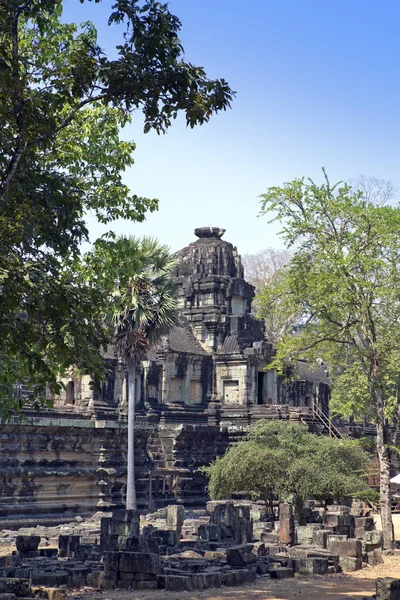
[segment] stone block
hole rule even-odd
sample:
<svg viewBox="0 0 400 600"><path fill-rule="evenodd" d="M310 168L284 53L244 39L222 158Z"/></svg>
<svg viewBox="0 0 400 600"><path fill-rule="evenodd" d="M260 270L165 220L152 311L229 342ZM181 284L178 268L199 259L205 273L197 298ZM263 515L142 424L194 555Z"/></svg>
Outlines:
<svg viewBox="0 0 400 600"><path fill-rule="evenodd" d="M304 559L297 559L293 561L293 566L295 571L301 574L307 574L322 575L327 574L329 564L328 559L324 558L308 558Z"/></svg>
<svg viewBox="0 0 400 600"><path fill-rule="evenodd" d="M29 579L19 578L0 578L0 593L11 593L18 597L32 597L31 586L31 582Z"/></svg>
<svg viewBox="0 0 400 600"><path fill-rule="evenodd" d="M68 570L68 587L77 589L85 586L87 582L87 576L90 569L83 567L75 567Z"/></svg>
<svg viewBox="0 0 400 600"><path fill-rule="evenodd" d="M60 557L70 557L74 558L79 551L80 545L80 536L74 535L59 535L58 546L59 550L58 553Z"/></svg>
<svg viewBox="0 0 400 600"><path fill-rule="evenodd" d="M106 552L104 556L104 570L108 577L108 575L117 574L119 570L119 553L117 552Z"/></svg>
<svg viewBox="0 0 400 600"><path fill-rule="evenodd" d="M346 541L348 538L348 536L329 533L327 537L327 542L326 547L329 551L332 543L339 541Z"/></svg>
<svg viewBox="0 0 400 600"><path fill-rule="evenodd" d="M248 565L253 564L257 562L257 557L251 552L252 548L246 545L241 545L239 546L234 546L227 548L226 553L226 559L228 564L234 567L244 567Z"/></svg>
<svg viewBox="0 0 400 600"><path fill-rule="evenodd" d="M298 526L296 529L297 544L304 544L311 545L313 542L313 534L314 530L320 529L320 524L309 524L304 526Z"/></svg>
<svg viewBox="0 0 400 600"><path fill-rule="evenodd" d="M257 575L265 575L268 571L269 567L269 563L261 561L258 561L255 566Z"/></svg>
<svg viewBox="0 0 400 600"><path fill-rule="evenodd" d="M165 590L168 591L193 591L193 586L191 581L191 577L187 576L177 575L166 575L164 580Z"/></svg>
<svg viewBox="0 0 400 600"><path fill-rule="evenodd" d="M388 578L378 578L376 581L376 600L400 600L400 579Z"/></svg>
<svg viewBox="0 0 400 600"><path fill-rule="evenodd" d="M265 556L267 555L266 547L264 542L256 542L253 544L252 553L254 554L258 557Z"/></svg>
<svg viewBox="0 0 400 600"><path fill-rule="evenodd" d="M106 521L103 526L101 522L101 533L105 533L109 535L115 535L129 537L139 537L139 530L140 516L137 510L126 510L120 509L118 510L114 510L111 518L101 519Z"/></svg>
<svg viewBox="0 0 400 600"><path fill-rule="evenodd" d="M281 503L279 506L279 522L280 526L279 531L279 540L281 544L288 545L293 545L295 542L295 528L293 511L293 507L288 503Z"/></svg>
<svg viewBox="0 0 400 600"><path fill-rule="evenodd" d="M269 572L272 579L283 579L290 578L294 576L294 571L292 568L286 567L273 567L275 568L270 568Z"/></svg>
<svg viewBox="0 0 400 600"><path fill-rule="evenodd" d="M92 571L88 573L87 578L87 585L94 588L98 589L102 589L104 587L104 583L105 573L102 571Z"/></svg>
<svg viewBox="0 0 400 600"><path fill-rule="evenodd" d="M121 552L119 558L119 572L157 574L160 572L160 559L159 555L147 553Z"/></svg>
<svg viewBox="0 0 400 600"><path fill-rule="evenodd" d="M136 589L139 590L152 590L157 589L158 585L157 584L157 580L151 580L147 581L137 581L136 584Z"/></svg>
<svg viewBox="0 0 400 600"><path fill-rule="evenodd" d="M243 544L251 542L253 538L252 522L250 516L250 506L234 506L235 516L234 537L239 544Z"/></svg>
<svg viewBox="0 0 400 600"><path fill-rule="evenodd" d="M313 545L322 546L320 547L326 548L327 546L327 542L328 532L324 530L320 529L313 531Z"/></svg>
<svg viewBox="0 0 400 600"><path fill-rule="evenodd" d="M277 533L267 532L263 532L261 535L261 541L266 543L273 544L278 544L279 542L279 534Z"/></svg>
<svg viewBox="0 0 400 600"><path fill-rule="evenodd" d="M350 572L360 570L362 569L362 557L339 556L339 565L343 570L344 571Z"/></svg>
<svg viewBox="0 0 400 600"><path fill-rule="evenodd" d="M178 539L180 539L185 515L184 511L184 507L180 505L169 505L167 508L167 518L166 522L167 528L176 531Z"/></svg>
<svg viewBox="0 0 400 600"><path fill-rule="evenodd" d="M16 538L16 547L18 552L22 553L33 552L37 551L39 545L41 540L41 536L29 535L18 535Z"/></svg>
<svg viewBox="0 0 400 600"><path fill-rule="evenodd" d="M240 586L249 583L254 582L256 578L256 574L255 570L245 569L239 570L234 570L224 573L224 584L227 586Z"/></svg>
<svg viewBox="0 0 400 600"><path fill-rule="evenodd" d="M191 581L194 589L199 590L207 589L212 588L220 588L223 582L223 574L219 572L209 573L197 573L191 575Z"/></svg>
<svg viewBox="0 0 400 600"><path fill-rule="evenodd" d="M250 507L246 505L235 506L230 503L220 503L215 506L210 519L210 523L224 525L228 528L230 533L239 544L251 542L253 536L252 529L252 523L250 517Z"/></svg>
<svg viewBox="0 0 400 600"><path fill-rule="evenodd" d="M372 566L377 566L375 565L383 564L384 560L383 562L382 552L380 548L379 549L375 549L369 552L366 552L363 556L363 560L367 563Z"/></svg>
<svg viewBox="0 0 400 600"><path fill-rule="evenodd" d="M16 599L16 595L11 593L1 593L0 596L0 600L14 600Z"/></svg>
<svg viewBox="0 0 400 600"><path fill-rule="evenodd" d="M68 584L69 576L67 571L63 570L49 571L44 571L36 570L31 572L31 579L32 585L39 586L52 587L56 587Z"/></svg>
<svg viewBox="0 0 400 600"><path fill-rule="evenodd" d="M168 547L173 547L177 545L178 541L177 532L173 530L169 530L165 529L166 530L157 529L145 535L146 539L153 539L153 538L157 541L159 545L164 545Z"/></svg>
<svg viewBox="0 0 400 600"><path fill-rule="evenodd" d="M355 517L355 528L358 530L371 531L375 529L374 517Z"/></svg>
<svg viewBox="0 0 400 600"><path fill-rule="evenodd" d="M222 540L222 535L221 526L214 524L202 524L199 528L199 537L204 540L213 541L218 542Z"/></svg>
<svg viewBox="0 0 400 600"><path fill-rule="evenodd" d="M345 540L341 541L339 540L329 541L328 549L331 553L339 556L340 557L353 557L361 559L362 555L362 544L360 540Z"/></svg>
<svg viewBox="0 0 400 600"><path fill-rule="evenodd" d="M363 541L367 544L370 545L369 551L375 548L379 548L382 547L383 543L383 532L381 531L375 530L373 531L366 531L363 537Z"/></svg>

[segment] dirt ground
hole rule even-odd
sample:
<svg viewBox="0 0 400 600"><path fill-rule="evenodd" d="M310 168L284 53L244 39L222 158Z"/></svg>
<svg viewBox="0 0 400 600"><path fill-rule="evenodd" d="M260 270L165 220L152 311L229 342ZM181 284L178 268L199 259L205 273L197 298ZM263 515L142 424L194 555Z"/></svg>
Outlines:
<svg viewBox="0 0 400 600"><path fill-rule="evenodd" d="M389 577L400 578L400 556L389 556L385 558L385 564L374 567L369 567L355 573L337 574L326 576L299 576L285 580L272 580L267 577L259 579L254 584L238 588L230 587L200 592L167 592L163 590L155 591L128 591L108 590L101 592L89 591L69 594L70 600L78 599L83 600L241 600L341 600L360 600L375 593L375 580L379 577Z"/></svg>

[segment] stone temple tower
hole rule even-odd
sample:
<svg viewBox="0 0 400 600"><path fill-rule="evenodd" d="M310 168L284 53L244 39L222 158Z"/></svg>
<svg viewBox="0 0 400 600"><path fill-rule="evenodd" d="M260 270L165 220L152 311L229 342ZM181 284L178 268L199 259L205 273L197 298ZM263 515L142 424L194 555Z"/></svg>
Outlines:
<svg viewBox="0 0 400 600"><path fill-rule="evenodd" d="M262 323L254 319L250 314L252 300L254 296L254 287L245 281L241 259L236 248L230 243L221 239L226 230L216 227L203 227L195 229L197 240L177 253L179 263L174 272L175 279L180 288L179 309L186 318L194 334L205 350L211 353L221 351L229 338L235 337L235 342L243 348L255 341L264 339L264 329Z"/></svg>

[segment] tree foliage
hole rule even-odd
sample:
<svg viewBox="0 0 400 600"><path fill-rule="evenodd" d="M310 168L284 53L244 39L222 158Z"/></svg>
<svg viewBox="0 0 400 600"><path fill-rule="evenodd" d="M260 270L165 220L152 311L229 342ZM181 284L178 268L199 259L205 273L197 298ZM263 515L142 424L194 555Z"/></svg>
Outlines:
<svg viewBox="0 0 400 600"><path fill-rule="evenodd" d="M314 498L323 500L334 499L340 501L347 501L353 497L371 497L373 491L367 486L364 474L369 457L355 440L340 440L310 433L306 426L282 421L260 421L253 427L246 440L238 443L229 448L225 455L204 469L209 478L209 491L213 499L229 498L233 493L248 491L271 506L272 501L292 498L299 500Z"/></svg>
<svg viewBox="0 0 400 600"><path fill-rule="evenodd" d="M134 143L120 140L120 131L130 120L134 111L142 111L145 131L165 132L181 110L190 127L207 122L211 115L229 107L233 94L225 80L209 80L203 69L187 62L178 36L181 25L165 4L150 0L145 4L135 0L118 0L114 6L108 24L126 24L125 35L118 42L115 59L108 58L98 44L96 31L92 23L76 24L62 23L62 3L58 0L31 0L27 2L4 0L0 6L0 225L0 411L3 416L18 408L13 392L15 383L23 381L35 396L43 398L46 387L55 395L61 388L57 375L72 363L85 372L99 376L102 369L100 350L108 341L106 328L98 321L105 291L93 284L103 278L85 279L88 270L80 255L81 244L88 236L84 215L90 211L101 223L109 223L119 217L142 222L147 212L157 210L158 200L136 196L123 182L123 171L133 164Z"/></svg>
<svg viewBox="0 0 400 600"><path fill-rule="evenodd" d="M301 314L301 335L288 335L279 342L274 366L281 370L286 362L296 358L305 358L312 361L320 357L328 364L333 378L336 407L342 402L344 413L350 409L355 412L374 415L377 426L377 446L381 473L380 500L385 546L390 547L394 541L390 509L389 485L390 469L390 446L397 427L399 417L400 383L398 364L400 356L400 274L398 268L400 257L400 208L370 201L363 191L341 183L332 186L325 174L325 182L319 186L310 180L298 179L279 187L270 188L263 196L262 209L265 214L272 213L273 219L282 222L282 235L287 245L296 251L283 276L272 291L289 313L295 305ZM386 419L390 419L393 428L388 427Z"/></svg>

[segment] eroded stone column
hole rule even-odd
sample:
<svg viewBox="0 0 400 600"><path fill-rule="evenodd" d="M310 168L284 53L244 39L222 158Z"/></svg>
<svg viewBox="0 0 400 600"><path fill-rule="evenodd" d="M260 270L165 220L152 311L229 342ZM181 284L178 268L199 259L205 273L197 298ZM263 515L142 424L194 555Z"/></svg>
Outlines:
<svg viewBox="0 0 400 600"><path fill-rule="evenodd" d="M287 545L293 545L295 542L295 527L293 511L293 506L288 503L280 503L279 508L279 522L280 530L279 534L280 538L280 543Z"/></svg>

